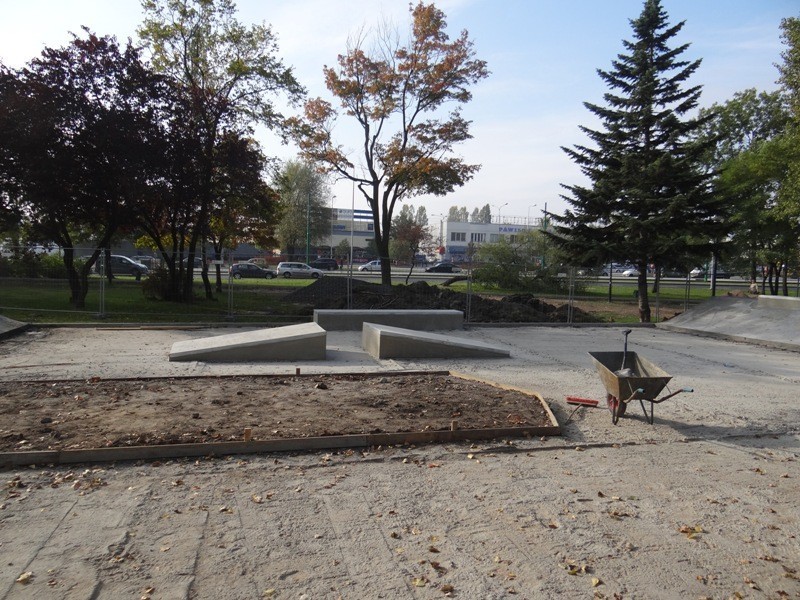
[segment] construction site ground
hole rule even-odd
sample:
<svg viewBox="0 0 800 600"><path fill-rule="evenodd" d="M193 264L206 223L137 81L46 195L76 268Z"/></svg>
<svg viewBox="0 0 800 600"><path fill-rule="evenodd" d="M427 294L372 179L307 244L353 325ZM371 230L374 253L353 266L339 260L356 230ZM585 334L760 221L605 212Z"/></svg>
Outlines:
<svg viewBox="0 0 800 600"><path fill-rule="evenodd" d="M605 392L586 352L622 350L623 335L619 327L487 326L453 333L510 349L510 359L375 360L361 350L359 332L328 332L328 360L297 363L241 364L171 363L167 360L173 342L230 331L218 330L108 327L33 329L0 341L0 381L23 391L31 381L270 375L363 373L421 370L454 371L541 394L562 425L563 436L555 437L209 458L13 468L3 471L4 490L0 502L0 598L465 598L800 598L800 353L652 328L633 328L628 346L674 376L669 388L694 388L655 407L655 424L648 424L636 402L616 426L604 405ZM599 399L600 408L577 408L565 402L566 395ZM335 412L336 407L320 405L319 412Z"/></svg>

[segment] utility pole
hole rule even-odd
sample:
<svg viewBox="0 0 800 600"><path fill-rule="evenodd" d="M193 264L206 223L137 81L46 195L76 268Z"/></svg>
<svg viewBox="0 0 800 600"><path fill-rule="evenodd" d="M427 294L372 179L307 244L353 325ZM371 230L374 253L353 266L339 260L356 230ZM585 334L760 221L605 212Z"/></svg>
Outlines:
<svg viewBox="0 0 800 600"><path fill-rule="evenodd" d="M308 190L307 195L307 216L306 239L306 265L310 262L310 211L311 196L311 192L312 191Z"/></svg>

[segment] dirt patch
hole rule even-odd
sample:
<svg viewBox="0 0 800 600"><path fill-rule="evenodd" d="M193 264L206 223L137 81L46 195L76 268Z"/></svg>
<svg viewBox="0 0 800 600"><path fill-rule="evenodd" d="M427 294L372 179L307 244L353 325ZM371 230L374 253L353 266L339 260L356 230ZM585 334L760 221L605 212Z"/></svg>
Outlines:
<svg viewBox="0 0 800 600"><path fill-rule="evenodd" d="M306 306L309 313L314 309L421 309L459 310L469 314L470 322L567 322L569 308L566 303L558 305L546 302L530 294L518 294L497 298L457 292L444 286L433 286L422 280L408 285L385 286L352 279L352 301L348 303L348 279L333 277L324 277L309 285L296 290L285 297L285 301ZM572 322L596 322L597 318L573 305Z"/></svg>
<svg viewBox="0 0 800 600"><path fill-rule="evenodd" d="M5 382L0 384L0 416L4 425L0 430L0 451L52 450L241 440L246 427L252 428L253 439L260 440L351 434L445 430L456 420L460 429L497 428L552 425L538 398L519 392L443 374L409 374L405 375L325 375L286 377L275 376L177 379L102 380L45 382Z"/></svg>

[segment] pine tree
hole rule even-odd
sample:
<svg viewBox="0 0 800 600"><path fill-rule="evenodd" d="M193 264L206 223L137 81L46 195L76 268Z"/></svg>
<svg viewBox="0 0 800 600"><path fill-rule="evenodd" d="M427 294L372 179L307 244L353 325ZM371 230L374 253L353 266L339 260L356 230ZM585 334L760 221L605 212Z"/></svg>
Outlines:
<svg viewBox="0 0 800 600"><path fill-rule="evenodd" d="M597 71L610 90L604 94L605 105L585 103L586 108L600 119L599 129L581 128L594 145L563 148L590 181L588 185L563 185L570 195L561 196L573 207L562 216L551 215L556 224L554 239L577 264L630 261L638 267L639 316L642 322L650 322L647 274L647 266L666 267L688 266L693 256L705 256L723 236L722 202L711 193L710 176L702 167L703 147L693 140L703 120L688 116L697 106L702 86L689 86L688 81L702 61L681 59L689 44L671 48L669 44L682 28L685 22L671 26L659 0L646 0L641 15L632 21L633 41L623 41L625 52L612 61L612 69Z"/></svg>

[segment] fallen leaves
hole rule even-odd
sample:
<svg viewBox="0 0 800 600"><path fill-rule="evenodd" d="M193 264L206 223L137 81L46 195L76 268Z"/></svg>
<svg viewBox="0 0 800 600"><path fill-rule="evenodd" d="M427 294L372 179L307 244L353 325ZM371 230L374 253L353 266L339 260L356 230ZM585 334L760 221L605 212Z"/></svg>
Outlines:
<svg viewBox="0 0 800 600"><path fill-rule="evenodd" d="M22 573L16 580L16 582L21 584L26 585L30 582L34 574L30 571L29 571Z"/></svg>
<svg viewBox="0 0 800 600"><path fill-rule="evenodd" d="M441 565L439 562L435 561L429 561L430 566L432 567L437 574L437 575L441 576L447 573L448 569Z"/></svg>
<svg viewBox="0 0 800 600"><path fill-rule="evenodd" d="M691 526L687 525L683 525L677 530L681 533L685 535L687 539L696 540L699 533L704 533L702 526L696 525Z"/></svg>

